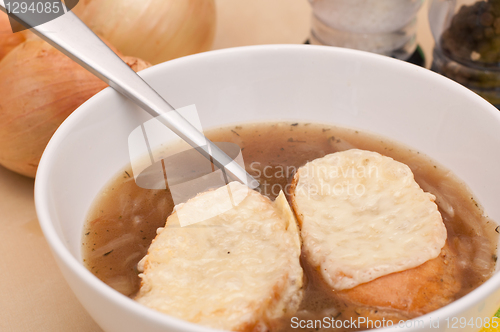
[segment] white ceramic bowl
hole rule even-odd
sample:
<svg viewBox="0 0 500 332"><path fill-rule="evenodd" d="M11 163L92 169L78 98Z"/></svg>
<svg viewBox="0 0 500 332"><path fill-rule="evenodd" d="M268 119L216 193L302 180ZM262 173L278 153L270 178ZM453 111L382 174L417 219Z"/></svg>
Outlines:
<svg viewBox="0 0 500 332"><path fill-rule="evenodd" d="M389 58L352 50L308 45L248 47L209 52L167 62L143 71L141 75L176 108L195 103L205 128L232 123L279 120L320 122L356 128L389 137L425 153L450 169L468 184L491 218L500 222L500 177L498 173L500 162L500 112L484 100L458 84L422 68ZM91 202L105 183L129 161L127 139L134 128L150 118L113 90L108 88L84 104L67 119L52 138L42 158L36 179L35 195L37 212L42 229L64 275L77 297L95 320L106 331L212 331L153 311L116 292L93 276L81 263L80 245L83 223ZM458 301L420 318L426 324L403 329L414 331L445 331L451 317L491 317L500 304L500 274L498 273L483 285ZM440 328L429 328L429 319L440 320ZM478 331L470 326L460 331Z"/></svg>

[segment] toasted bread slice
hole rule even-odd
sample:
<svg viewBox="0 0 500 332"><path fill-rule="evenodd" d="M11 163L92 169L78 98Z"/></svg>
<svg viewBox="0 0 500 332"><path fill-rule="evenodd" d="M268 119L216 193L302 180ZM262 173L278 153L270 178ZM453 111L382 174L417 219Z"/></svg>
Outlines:
<svg viewBox="0 0 500 332"><path fill-rule="evenodd" d="M445 245L447 233L433 195L423 192L415 181L408 166L374 152L353 149L328 155L310 162L298 170L292 184L292 205L299 221L306 260L313 270L332 292L333 296L340 301L344 317L355 317L364 316L372 319L408 319L431 311L452 301L460 288L460 283L453 278L456 268L454 261L455 254Z"/></svg>
<svg viewBox="0 0 500 332"><path fill-rule="evenodd" d="M457 278L460 273L456 254L447 243L437 258L430 260L415 268L387 275L344 291L336 292L332 295L340 300L348 310L343 312L343 317L366 317L366 322L373 321L391 320L396 324L401 320L414 318L438 309L457 299L457 295L461 289L461 278Z"/></svg>
<svg viewBox="0 0 500 332"><path fill-rule="evenodd" d="M297 310L303 295L303 272L299 261L301 246L296 220L283 194L273 203L267 198L235 181L227 186L200 194L186 203L167 219L165 227L159 231L143 260L142 284L136 300L147 306L172 316L213 328L235 331L251 331L264 330L277 319ZM226 203L221 200L221 192L229 189L233 196L248 195L245 199L235 207L208 220L181 228L177 215L180 209L190 209L183 212L183 217L192 215L196 218L207 208L216 209Z"/></svg>
<svg viewBox="0 0 500 332"><path fill-rule="evenodd" d="M320 270L326 282L335 290L349 289L388 274L413 268L439 255L447 237L447 233L433 195L424 192L415 181L412 172L406 165L374 152L354 149L331 154L308 163L299 169L294 178L292 186L292 205L300 222L304 249L309 262Z"/></svg>

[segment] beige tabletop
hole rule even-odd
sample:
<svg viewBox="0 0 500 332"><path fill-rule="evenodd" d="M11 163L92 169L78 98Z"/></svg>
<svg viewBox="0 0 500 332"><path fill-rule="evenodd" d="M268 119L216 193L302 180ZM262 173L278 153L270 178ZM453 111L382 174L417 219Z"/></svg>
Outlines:
<svg viewBox="0 0 500 332"><path fill-rule="evenodd" d="M58 269L38 224L34 204L33 193L34 181L9 171L0 166L0 327L0 331L21 331L53 332L102 331L81 306L71 291ZM214 49L246 45L284 43L302 43L308 38L310 17L310 9L307 0L216 0L218 20ZM428 58L434 46L428 26L426 5L419 11L418 22L418 41ZM425 65L429 67L429 58Z"/></svg>

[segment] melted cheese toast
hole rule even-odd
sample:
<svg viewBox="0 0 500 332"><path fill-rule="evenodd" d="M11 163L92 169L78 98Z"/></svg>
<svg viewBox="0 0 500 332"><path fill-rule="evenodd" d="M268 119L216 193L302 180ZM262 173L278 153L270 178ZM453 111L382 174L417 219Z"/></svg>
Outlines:
<svg viewBox="0 0 500 332"><path fill-rule="evenodd" d="M336 291L350 289L389 274L414 268L439 255L446 241L447 233L433 195L423 191L414 180L413 174L408 166L374 152L353 149L327 155L312 161L299 169L294 178L292 186L292 204L300 224L305 254L309 263L320 272L323 278Z"/></svg>
<svg viewBox="0 0 500 332"><path fill-rule="evenodd" d="M227 186L200 194L180 207L167 220L165 227L161 229L140 264L143 270L141 288L135 300L149 307L172 316L209 327L234 331L264 331L274 320L297 310L303 295L303 271L300 264L301 243L295 218L282 193L273 204L268 198L236 182L232 182ZM195 218L207 208L206 202L221 206L227 203L222 201L220 192L229 190L234 196L249 195L235 207L211 219L185 227L180 227L177 214L181 209L185 218L192 214Z"/></svg>

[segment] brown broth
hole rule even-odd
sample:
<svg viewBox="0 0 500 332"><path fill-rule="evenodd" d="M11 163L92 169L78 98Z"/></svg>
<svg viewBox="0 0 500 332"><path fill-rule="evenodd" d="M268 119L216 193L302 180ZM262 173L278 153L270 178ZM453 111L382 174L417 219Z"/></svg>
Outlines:
<svg viewBox="0 0 500 332"><path fill-rule="evenodd" d="M261 183L260 192L273 200L282 188L286 194L295 170L309 161L327 154L352 148L375 151L406 164L412 169L416 180L423 189L435 195L436 201L448 231L448 242L452 248L459 251L462 269L457 277L462 279L463 286L456 298L463 296L477 287L492 275L496 261L497 225L486 217L466 186L447 170L426 156L405 146L377 136L353 130L317 124L272 123L268 124L249 124L211 130L205 134L214 142L235 142L241 147L247 171L258 178ZM98 278L125 295L132 296L138 291L140 284L136 264L145 255L158 227L162 227L174 207L169 190L145 190L136 185L130 168L120 172L97 196L89 213L83 236L83 251L84 263ZM304 299L296 316L300 319L322 319L327 316L343 319L334 301L323 287L315 282L302 257L302 262L308 281ZM290 316L285 323L288 327L281 331L303 330L290 327Z"/></svg>

